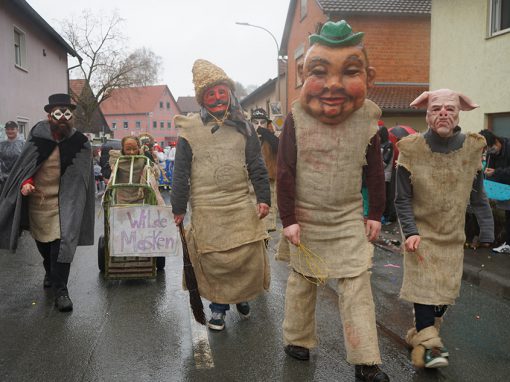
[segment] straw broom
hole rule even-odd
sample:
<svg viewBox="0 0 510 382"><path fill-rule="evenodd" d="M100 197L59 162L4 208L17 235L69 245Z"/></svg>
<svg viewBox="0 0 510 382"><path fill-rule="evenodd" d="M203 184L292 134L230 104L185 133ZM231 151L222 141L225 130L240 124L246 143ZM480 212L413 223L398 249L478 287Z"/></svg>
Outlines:
<svg viewBox="0 0 510 382"><path fill-rule="evenodd" d="M184 230L182 222L179 225L179 231L182 243L183 249L183 260L185 283L187 288L189 292L189 296L191 308L195 319L199 324L206 325L206 320L205 315L203 309L203 304L199 293L197 280L190 259L188 248L185 237Z"/></svg>

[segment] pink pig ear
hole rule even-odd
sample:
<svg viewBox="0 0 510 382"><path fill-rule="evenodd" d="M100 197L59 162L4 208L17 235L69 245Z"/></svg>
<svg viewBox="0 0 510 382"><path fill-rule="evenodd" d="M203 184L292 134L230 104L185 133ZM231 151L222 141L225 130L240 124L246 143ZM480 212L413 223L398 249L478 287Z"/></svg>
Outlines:
<svg viewBox="0 0 510 382"><path fill-rule="evenodd" d="M428 101L430 92L429 91L425 91L413 101L410 105L411 107L416 108L426 108L428 105Z"/></svg>
<svg viewBox="0 0 510 382"><path fill-rule="evenodd" d="M467 111L472 110L479 107L479 105L475 103L468 97L460 93L458 93L460 105L460 109L463 111Z"/></svg>

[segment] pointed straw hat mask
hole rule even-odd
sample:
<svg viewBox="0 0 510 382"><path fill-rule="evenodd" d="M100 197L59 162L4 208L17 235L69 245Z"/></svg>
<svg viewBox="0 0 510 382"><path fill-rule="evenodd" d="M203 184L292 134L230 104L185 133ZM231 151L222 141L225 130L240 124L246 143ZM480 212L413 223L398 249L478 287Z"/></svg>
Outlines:
<svg viewBox="0 0 510 382"><path fill-rule="evenodd" d="M233 92L235 88L234 82L230 79L222 69L206 60L199 59L195 61L192 69L193 79L195 90L195 96L198 103L203 106L203 95L206 89L219 84L226 84Z"/></svg>

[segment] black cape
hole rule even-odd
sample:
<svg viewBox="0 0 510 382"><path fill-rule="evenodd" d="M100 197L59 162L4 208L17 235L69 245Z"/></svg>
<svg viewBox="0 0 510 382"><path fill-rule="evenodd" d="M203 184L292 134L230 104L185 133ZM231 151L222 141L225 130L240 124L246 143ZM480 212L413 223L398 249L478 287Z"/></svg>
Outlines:
<svg viewBox="0 0 510 382"><path fill-rule="evenodd" d="M33 127L18 159L14 165L0 195L0 248L15 251L21 231L25 229L29 230L28 207L28 197L23 197L20 191L22 183L26 180L34 176L43 163L58 145L60 152L61 174L58 196L61 238L58 262L70 263L73 259L77 245L94 245L95 185L93 173L91 145L86 136L74 129L71 135L62 141L58 142L53 139L48 121L41 121Z"/></svg>

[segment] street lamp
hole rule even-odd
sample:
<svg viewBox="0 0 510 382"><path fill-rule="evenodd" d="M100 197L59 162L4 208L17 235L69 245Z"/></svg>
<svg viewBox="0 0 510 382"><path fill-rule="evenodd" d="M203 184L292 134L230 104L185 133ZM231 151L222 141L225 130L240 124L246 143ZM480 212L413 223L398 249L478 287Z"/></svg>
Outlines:
<svg viewBox="0 0 510 382"><path fill-rule="evenodd" d="M279 73L279 58L280 50L279 45L274 35L267 29L263 27L245 22L236 22L237 25L253 27L256 28L261 29L268 33L273 39L276 45L277 51L277 74L276 78L277 96L277 102L281 102L280 98L280 94Z"/></svg>

